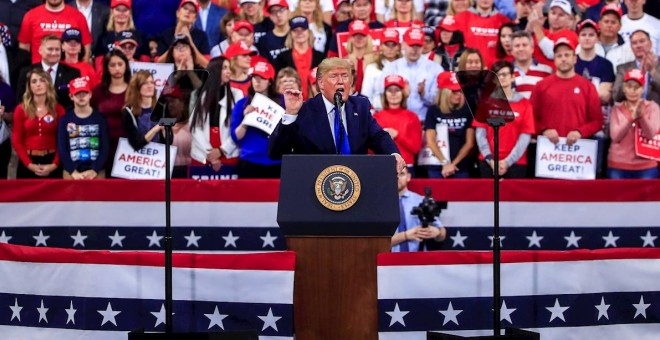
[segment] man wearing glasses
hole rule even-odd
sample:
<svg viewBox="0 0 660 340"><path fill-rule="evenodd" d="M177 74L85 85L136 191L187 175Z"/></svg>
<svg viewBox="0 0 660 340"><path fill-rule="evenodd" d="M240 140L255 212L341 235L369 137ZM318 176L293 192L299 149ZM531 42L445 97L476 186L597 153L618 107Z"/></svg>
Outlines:
<svg viewBox="0 0 660 340"><path fill-rule="evenodd" d="M266 33L263 37L260 38L257 44L259 54L267 58L270 64L274 64L275 60L280 53L286 50L285 41L290 29L289 24L289 6L286 0L270 0L267 4L267 10L270 14L269 18L273 22L274 28Z"/></svg>
<svg viewBox="0 0 660 340"><path fill-rule="evenodd" d="M281 159L284 154L367 154L367 150L372 150L377 154L394 155L397 161L397 171L401 172L406 165L390 135L382 129L371 115L369 100L363 97L349 95L352 81L351 64L346 60L338 58L327 58L317 68L317 84L320 94L303 103L302 92L295 90L286 90L284 94L286 112L269 139L269 158L274 159ZM343 103L338 116L333 99L336 93L340 93Z"/></svg>

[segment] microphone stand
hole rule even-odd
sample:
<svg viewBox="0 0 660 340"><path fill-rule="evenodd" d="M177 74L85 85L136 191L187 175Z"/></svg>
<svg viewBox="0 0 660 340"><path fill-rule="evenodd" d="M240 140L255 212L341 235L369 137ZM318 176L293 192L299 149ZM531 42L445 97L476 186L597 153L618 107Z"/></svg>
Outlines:
<svg viewBox="0 0 660 340"><path fill-rule="evenodd" d="M501 333L500 307L501 291L500 282L501 284L500 273L501 262L500 231L499 208L500 199L499 188L499 182L500 178L499 173L499 128L506 124L505 120L501 118L488 118L486 123L494 129L494 149L493 153L494 171L494 217L493 240L493 313L494 335L498 337Z"/></svg>
<svg viewBox="0 0 660 340"><path fill-rule="evenodd" d="M164 242L165 246L165 320L166 334L173 333L172 307L173 303L172 293L173 287L172 273L173 271L172 259L173 247L173 242L171 220L171 178L170 165L171 161L170 156L170 145L173 139L173 133L172 129L176 122L176 118L161 118L158 124L165 127L165 175L165 205L166 217Z"/></svg>
<svg viewBox="0 0 660 340"><path fill-rule="evenodd" d="M341 107L343 103L342 97L342 93L341 91L337 91L334 95L334 101L336 112L339 118L340 125L339 127L339 131L334 132L339 134L339 143L337 146L337 151L336 149L337 154L341 154L341 146L343 143L343 139L345 138L344 133L344 126L343 119L341 113Z"/></svg>

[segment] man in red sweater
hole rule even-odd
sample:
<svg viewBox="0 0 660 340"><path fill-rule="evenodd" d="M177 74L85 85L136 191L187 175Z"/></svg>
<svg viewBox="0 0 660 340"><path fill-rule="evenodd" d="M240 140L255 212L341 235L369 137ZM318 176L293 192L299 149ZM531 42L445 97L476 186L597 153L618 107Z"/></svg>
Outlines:
<svg viewBox="0 0 660 340"><path fill-rule="evenodd" d="M577 59L575 51L577 41L562 36L554 42L554 60L556 68L555 74L547 77L538 83L532 93L531 100L534 111L537 132L547 137L555 144L559 142L559 137L566 137L569 145L582 138L589 138L601 129L603 124L603 118L599 96L597 90L590 81L575 73L575 66Z"/></svg>

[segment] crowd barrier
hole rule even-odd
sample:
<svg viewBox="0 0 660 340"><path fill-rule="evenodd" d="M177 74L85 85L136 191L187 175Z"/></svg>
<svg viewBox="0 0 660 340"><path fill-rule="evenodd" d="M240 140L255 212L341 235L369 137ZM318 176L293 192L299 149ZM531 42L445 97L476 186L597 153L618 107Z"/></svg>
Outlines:
<svg viewBox="0 0 660 340"><path fill-rule="evenodd" d="M34 180L0 181L0 242L23 245L82 249L137 250L163 250L164 200L164 182L158 181L97 180L93 181ZM620 180L572 181L550 180L503 180L501 184L501 205L502 247L506 250L560 250L626 247L655 247L660 230L660 180ZM275 180L197 181L191 180L174 180L172 186L172 220L175 250L198 251L280 251L286 249L285 241L277 226L276 219L279 181ZM421 193L429 185L436 200L448 201L448 209L441 213L440 220L447 228L449 238L441 245L444 250L487 250L492 248L491 231L493 221L492 180L470 180L413 180L409 186L411 190Z"/></svg>

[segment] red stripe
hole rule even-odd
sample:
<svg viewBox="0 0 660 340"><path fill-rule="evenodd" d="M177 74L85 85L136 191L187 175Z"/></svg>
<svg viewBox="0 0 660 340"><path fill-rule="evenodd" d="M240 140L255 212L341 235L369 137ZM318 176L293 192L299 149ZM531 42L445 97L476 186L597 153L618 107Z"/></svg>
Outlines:
<svg viewBox="0 0 660 340"><path fill-rule="evenodd" d="M660 201L660 180L604 180L582 181L544 180L502 180L501 185L501 201L518 202L617 202ZM100 180L88 181L39 180L0 181L0 202L87 201L97 201L118 202L123 201L164 202L164 183L159 181ZM179 202L277 202L279 193L279 180L230 180L210 181L176 180L172 184L172 201ZM425 186L431 186L435 199L456 202L482 201L488 202L493 200L493 187L492 180L479 179L459 180L435 180L421 179L412 181L408 187L413 191L423 194ZM314 192L305 193L311 199L316 200Z"/></svg>
<svg viewBox="0 0 660 340"><path fill-rule="evenodd" d="M6 261L40 263L62 263L114 265L149 266L164 267L164 254L153 252L120 252L98 251L83 251L70 249L50 248L39 248L6 244L0 244L0 261ZM242 270L292 271L295 269L295 253L290 251L274 252L250 254L202 254L180 253L173 254L173 267L182 268Z"/></svg>
<svg viewBox="0 0 660 340"><path fill-rule="evenodd" d="M610 260L639 259L660 259L660 249L650 248L646 249L634 248L619 248L617 249L583 250L565 251L502 251L501 262L506 263L547 262L564 262ZM492 264L492 252L474 251L442 251L444 252L402 253L384 253L378 255L378 266L443 265Z"/></svg>

